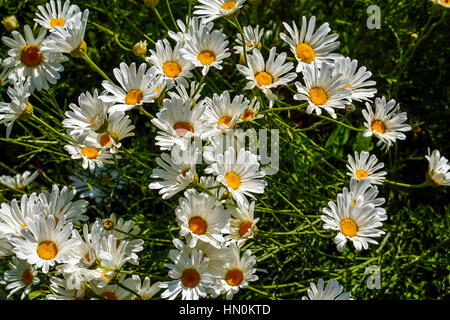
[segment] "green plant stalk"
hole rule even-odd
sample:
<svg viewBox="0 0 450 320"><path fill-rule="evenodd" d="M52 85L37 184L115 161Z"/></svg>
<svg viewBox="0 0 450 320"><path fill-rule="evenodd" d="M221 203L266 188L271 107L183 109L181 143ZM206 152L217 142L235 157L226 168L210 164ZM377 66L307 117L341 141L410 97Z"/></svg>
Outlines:
<svg viewBox="0 0 450 320"><path fill-rule="evenodd" d="M68 136L63 134L58 131L41 119L37 117L34 115L32 115L31 118L36 121L42 124L47 128L51 130L53 132L65 139L78 144L78 141Z"/></svg>
<svg viewBox="0 0 450 320"><path fill-rule="evenodd" d="M422 188L429 187L432 185L427 181L426 181L420 184L413 185L413 184L402 183L389 180L385 179L384 182L390 184L401 187L410 188Z"/></svg>
<svg viewBox="0 0 450 320"><path fill-rule="evenodd" d="M248 65L246 44L244 31L243 30L241 26L237 17L236 15L233 20L234 20L239 33L241 34L242 39L243 49L244 59L245 65Z"/></svg>
<svg viewBox="0 0 450 320"><path fill-rule="evenodd" d="M173 15L169 2L169 0L166 0L166 4L168 8L171 18L177 32L179 32L180 31Z"/></svg>
<svg viewBox="0 0 450 320"><path fill-rule="evenodd" d="M170 29L166 24L160 15L158 11L154 6L153 8L152 8L155 13L160 21L161 23L168 32Z"/></svg>
<svg viewBox="0 0 450 320"><path fill-rule="evenodd" d="M111 82L113 81L105 74L101 68L97 66L87 54L86 52L85 54L83 54L81 58L88 63L88 64L92 69L98 73L105 79Z"/></svg>

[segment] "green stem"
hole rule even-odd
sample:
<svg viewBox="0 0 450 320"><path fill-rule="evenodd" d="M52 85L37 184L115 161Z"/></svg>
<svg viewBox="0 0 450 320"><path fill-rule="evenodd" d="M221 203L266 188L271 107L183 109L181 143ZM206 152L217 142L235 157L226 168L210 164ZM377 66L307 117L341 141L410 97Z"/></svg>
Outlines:
<svg viewBox="0 0 450 320"><path fill-rule="evenodd" d="M140 114L144 114L145 115L151 119L155 118L154 117L154 116L145 110L142 105L140 106L138 106L138 110L142 113Z"/></svg>
<svg viewBox="0 0 450 320"><path fill-rule="evenodd" d="M169 2L169 0L166 0L166 2L171 18L177 32L179 32L180 31L178 27L178 25L177 25L172 12Z"/></svg>
<svg viewBox="0 0 450 320"><path fill-rule="evenodd" d="M428 181L422 182L424 183L414 185L405 183L403 183L392 181L385 179L384 182L390 184L401 187L412 188L423 188L431 186L431 185Z"/></svg>
<svg viewBox="0 0 450 320"><path fill-rule="evenodd" d="M78 141L58 131L54 128L41 119L37 117L34 115L32 115L31 118L36 121L42 124L49 129L58 135L64 138L65 139L75 143L78 144Z"/></svg>
<svg viewBox="0 0 450 320"><path fill-rule="evenodd" d="M110 78L103 72L103 70L96 65L87 54L84 54L82 57L82 59L88 63L91 68L92 68L98 73L105 79L111 82L112 82Z"/></svg>
<svg viewBox="0 0 450 320"><path fill-rule="evenodd" d="M281 107L277 108L273 108L265 110L258 112L258 114L263 114L273 112L283 111L288 110L292 110L301 109L308 105L305 103L303 104L293 106Z"/></svg>
<svg viewBox="0 0 450 320"><path fill-rule="evenodd" d="M161 16L160 15L157 9L153 7L154 8L152 8L155 13L163 26L167 29L168 32L170 29L165 23Z"/></svg>
<svg viewBox="0 0 450 320"><path fill-rule="evenodd" d="M235 16L234 19L236 26L238 30L241 35L242 39L243 50L244 56L244 60L246 66L247 64L247 51L246 46L245 35L243 30L238 20L237 16Z"/></svg>
<svg viewBox="0 0 450 320"><path fill-rule="evenodd" d="M141 300L145 300L139 295L140 294L135 291L129 288L122 284L122 283L119 282L115 284L119 285L118 286L133 294Z"/></svg>
<svg viewBox="0 0 450 320"><path fill-rule="evenodd" d="M348 125L340 121L336 120L335 119L320 115L314 114L316 113L311 113L311 115L336 123L342 126L355 131L359 131L361 132L365 130L364 128L357 128L350 125Z"/></svg>

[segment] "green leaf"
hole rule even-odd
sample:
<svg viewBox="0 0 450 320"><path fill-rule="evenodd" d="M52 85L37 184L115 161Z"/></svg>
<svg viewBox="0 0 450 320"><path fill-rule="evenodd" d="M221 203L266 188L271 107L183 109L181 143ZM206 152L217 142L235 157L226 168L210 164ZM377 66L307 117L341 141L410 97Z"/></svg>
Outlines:
<svg viewBox="0 0 450 320"><path fill-rule="evenodd" d="M372 137L365 137L363 136L363 132L358 132L357 136L356 137L355 142L353 145L353 151L357 151L359 152L366 151L370 151L373 149L374 145L372 141Z"/></svg>
<svg viewBox="0 0 450 320"><path fill-rule="evenodd" d="M342 126L337 126L335 130L331 133L327 140L325 144L325 149L326 149L332 153L340 157L342 157L344 149L344 147L349 138L350 134L350 129L346 128Z"/></svg>

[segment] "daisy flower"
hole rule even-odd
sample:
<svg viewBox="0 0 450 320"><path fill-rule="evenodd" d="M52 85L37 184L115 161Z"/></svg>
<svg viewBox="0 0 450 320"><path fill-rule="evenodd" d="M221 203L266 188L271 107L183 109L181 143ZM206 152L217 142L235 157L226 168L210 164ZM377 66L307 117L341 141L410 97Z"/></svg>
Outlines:
<svg viewBox="0 0 450 320"><path fill-rule="evenodd" d="M172 260L175 264L165 264L165 267L171 269L168 274L173 280L169 282L161 282L161 288L166 289L161 295L161 298L166 299L173 300L181 293L182 300L197 300L201 297L205 297L209 288L214 286L214 277L206 271L208 266L208 258L204 257L203 253L193 249L190 255L183 251L179 256L176 256L176 261Z"/></svg>
<svg viewBox="0 0 450 320"><path fill-rule="evenodd" d="M33 20L43 27L50 30L54 29L56 27L64 27L66 23L71 21L80 11L79 7L76 5L71 5L69 0L66 0L62 5L61 0L56 0L56 4L54 0L50 0L50 2L46 4L45 8L42 6L38 6L38 10L41 11L36 13L37 18Z"/></svg>
<svg viewBox="0 0 450 320"><path fill-rule="evenodd" d="M2 71L0 73L0 86L6 86L8 83L9 85L9 75L11 71L12 70L8 68L4 68L2 67L3 61L0 57L0 66L2 69Z"/></svg>
<svg viewBox="0 0 450 320"><path fill-rule="evenodd" d="M439 150L434 150L430 155L430 149L428 149L428 155L425 156L429 163L429 167L426 175L428 180L435 186L450 186L450 166L448 163L448 159L440 155Z"/></svg>
<svg viewBox="0 0 450 320"><path fill-rule="evenodd" d="M373 98L377 91L377 89L372 87L376 85L376 81L367 81L373 74L365 69L367 68L363 66L357 69L358 65L358 61L354 59L352 60L348 57L342 57L334 60L334 65L333 76L336 76L337 74L341 74L341 79L346 81L348 83L343 87L351 89L351 100L358 101L364 100L369 101L369 98Z"/></svg>
<svg viewBox="0 0 450 320"><path fill-rule="evenodd" d="M385 233L384 231L377 229L383 225L380 221L376 209L371 206L362 206L360 197L353 207L353 195L351 192L346 196L339 194L337 196L337 204L331 201L328 203L329 207L322 210L325 215L321 215L321 218L324 222L323 228L339 231L334 240L339 252L342 252L345 248L347 241L351 241L357 250L368 249L368 243L379 244L373 238L379 237Z"/></svg>
<svg viewBox="0 0 450 320"><path fill-rule="evenodd" d="M253 193L263 194L267 183L265 180L262 179L265 175L263 171L259 171L259 166L258 157L243 148L236 150L232 147L229 147L224 154L217 155L217 162L211 165L208 173L211 173L217 176L217 181L224 185L232 196L239 204L250 206L246 195L254 199Z"/></svg>
<svg viewBox="0 0 450 320"><path fill-rule="evenodd" d="M21 229L24 228L28 228L28 224L26 219L33 217L41 212L41 206L38 200L36 193L33 193L29 196L24 194L19 202L15 199L11 200L11 204L3 203L1 204L0 213L0 235L9 239L13 235L20 235Z"/></svg>
<svg viewBox="0 0 450 320"><path fill-rule="evenodd" d="M333 118L337 118L334 108L344 109L346 104L350 102L352 89L347 87L346 86L349 80L342 78L341 74L337 74L333 75L334 66L325 62L318 64L316 62L312 62L302 70L303 77L305 84L296 81L296 85L298 93L294 95L294 100L307 101L307 113L310 114L314 111L319 115L322 113L322 109L326 110Z"/></svg>
<svg viewBox="0 0 450 320"><path fill-rule="evenodd" d="M198 240L209 243L217 248L221 247L225 241L222 235L222 231L227 225L230 215L230 211L224 208L223 205L217 202L216 198L204 193L198 193L195 189L191 189L184 192L184 197L179 199L179 205L175 211L178 224L180 227L180 235L184 237L188 234L191 235L189 245L191 248L195 247Z"/></svg>
<svg viewBox="0 0 450 320"><path fill-rule="evenodd" d="M221 275L218 279L218 290L215 294L226 294L226 299L231 300L236 293L241 289L248 287L248 282L256 281L259 277L254 273L258 270L254 266L256 263L256 256L252 255L251 250L246 250L242 256L240 254L240 247L235 243L230 244L230 261L224 264Z"/></svg>
<svg viewBox="0 0 450 320"><path fill-rule="evenodd" d="M226 35L220 30L209 30L204 24L200 24L200 29L191 36L189 34L186 38L185 46L180 50L184 58L192 63L196 67L202 67L202 75L205 76L211 67L221 70L223 60L231 55L227 47L228 43Z"/></svg>
<svg viewBox="0 0 450 320"><path fill-rule="evenodd" d="M40 280L37 276L37 271L34 266L32 266L24 260L20 260L13 256L12 260L9 264L10 270L7 270L4 275L4 280L6 283L6 290L10 291L7 297L8 298L17 292L22 291L21 297L22 301L28 294L34 286L40 282Z"/></svg>
<svg viewBox="0 0 450 320"><path fill-rule="evenodd" d="M151 285L151 280L147 275L142 282L138 275L132 275L132 277L124 280L123 283L126 287L130 288L140 296L140 298L134 294L131 298L133 300L141 300L141 298L144 300L149 300L157 293L162 289L160 288L161 282L156 282Z"/></svg>
<svg viewBox="0 0 450 320"><path fill-rule="evenodd" d="M167 153L162 153L161 156L156 159L156 162L160 168L155 168L150 178L157 178L164 179L161 181L153 182L149 184L149 189L160 189L159 193L163 199L168 199L184 189L188 188L197 182L198 176L196 172L196 166L199 162L201 157L200 149L192 144L184 151L176 146L172 149L171 156Z"/></svg>
<svg viewBox="0 0 450 320"><path fill-rule="evenodd" d="M65 186L60 190L58 186L55 183L52 187L51 193L44 189L39 195L39 199L41 206L41 212L46 216L52 215L57 222L64 215L66 220L71 222L76 225L80 225L84 221L88 220L88 216L85 215L89 203L85 200L77 200L73 201L76 194L76 190L72 190Z"/></svg>
<svg viewBox="0 0 450 320"><path fill-rule="evenodd" d="M450 1L448 0L432 0L433 4L442 6L446 8L450 8Z"/></svg>
<svg viewBox="0 0 450 320"><path fill-rule="evenodd" d="M206 109L202 118L204 122L204 124L208 129L205 130L205 136L211 137L236 128L238 121L242 114L249 104L249 102L244 95L237 95L231 100L229 91L227 90L220 95L214 93L212 99L206 97L205 101Z"/></svg>
<svg viewBox="0 0 450 320"><path fill-rule="evenodd" d="M170 37L177 42L181 42L182 46L184 46L188 36L193 37L200 29L205 28L209 33L213 28L214 24L213 22L205 23L204 20L197 17L192 17L186 16L186 24L178 18L177 23L180 30L179 32L175 32L170 30L168 32L169 37Z"/></svg>
<svg viewBox="0 0 450 320"><path fill-rule="evenodd" d="M213 164L217 162L218 155L224 155L228 148L232 147L236 150L240 150L242 148L246 149L245 138L249 133L255 132L250 130L244 132L241 128L236 130L230 130L222 134L218 134L214 136L209 138L209 144L203 147L203 159L205 163L209 165ZM249 144L254 146L257 144L256 137L251 134L249 136ZM210 166L205 169L205 173L210 174L215 170ZM257 160L259 161L260 157L255 155ZM257 151L255 150L249 150L252 151Z"/></svg>
<svg viewBox="0 0 450 320"><path fill-rule="evenodd" d="M319 278L317 285L312 282L310 284L311 288L307 290L308 296L303 296L301 300L353 300L350 292L343 292L343 286L340 285L338 281L333 279L329 280L326 286L324 284L324 280Z"/></svg>
<svg viewBox="0 0 450 320"><path fill-rule="evenodd" d="M407 115L406 112L401 112L400 107L393 98L387 102L385 97L375 99L375 113L370 104L366 102L366 106L367 110L363 110L362 113L366 121L364 124L367 129L366 129L363 134L366 138L373 135L379 139L377 146L382 145L382 150L384 149L388 150L396 140L405 140L406 136L403 132L411 131L411 126L405 123L407 119Z"/></svg>
<svg viewBox="0 0 450 320"><path fill-rule="evenodd" d="M254 212L255 202L253 201L249 207L239 205L235 208L233 208L232 216L229 221L229 224L225 233L229 233L225 238L228 243L236 242L240 248L248 239L252 238L255 236L257 229L256 225L260 219L258 218L254 219Z"/></svg>
<svg viewBox="0 0 450 320"><path fill-rule="evenodd" d="M25 81L15 82L13 86L8 87L7 93L11 100L11 103L0 102L0 124L4 124L6 127L6 138L9 139L15 120L24 120L28 118L33 115L33 107L28 101L28 99L31 94L31 82L30 78Z"/></svg>
<svg viewBox="0 0 450 320"><path fill-rule="evenodd" d="M84 300L86 291L84 286L79 289L68 289L67 283L68 282L64 279L59 278L54 276L50 278L50 287L53 293L46 295L46 300Z"/></svg>
<svg viewBox="0 0 450 320"><path fill-rule="evenodd" d="M386 210L379 207L385 203L385 198L377 198L378 192L378 188L370 184L370 179L366 178L362 178L358 181L356 178L352 177L350 181L350 186L349 190L344 186L343 193L344 197L348 197L351 193L353 196L352 201L352 205L355 206L359 200L362 207L367 206L371 206L375 208L379 217L379 221L383 221L387 219ZM357 199L361 198L361 200Z"/></svg>
<svg viewBox="0 0 450 320"><path fill-rule="evenodd" d="M260 109L260 104L256 96L250 102L246 109L244 111L241 115L239 121L238 119L238 123L243 122L252 122L255 120L260 119L264 117L264 115L258 113Z"/></svg>
<svg viewBox="0 0 450 320"><path fill-rule="evenodd" d="M131 137L135 135L133 131L135 128L129 116L124 113L120 112L114 112L108 117L107 122L107 127L105 132L99 133L93 133L96 137L97 141L102 147L107 148L110 152L114 154L122 145L120 141L128 137Z"/></svg>
<svg viewBox="0 0 450 320"><path fill-rule="evenodd" d="M348 164L346 165L349 171L346 174L357 179L358 181L362 178L368 178L371 184L383 184L383 180L384 180L387 173L386 171L377 171L384 167L384 163L378 161L377 157L373 153L371 156L369 152L363 151L359 154L356 150L354 159L349 153L348 158Z"/></svg>
<svg viewBox="0 0 450 320"><path fill-rule="evenodd" d="M83 13L80 12L74 15L71 20L66 23L64 27L60 27L54 28L50 35L43 43L40 53L65 53L78 58L82 57L86 54L87 48L86 42L84 40L85 32L89 14L89 10L85 9Z"/></svg>
<svg viewBox="0 0 450 320"><path fill-rule="evenodd" d="M110 164L114 163L112 159L112 154L106 149L101 147L101 145L97 143L97 141L93 140L88 136L86 140L81 144L72 143L64 146L64 149L70 154L72 159L82 159L82 166L84 170L88 168L93 172L96 167L103 167L104 164Z"/></svg>
<svg viewBox="0 0 450 320"><path fill-rule="evenodd" d="M63 126L69 130L69 136L81 136L79 140L83 140L82 136L86 136L90 132L100 130L101 132L107 118L108 112L113 103L106 103L99 99L99 93L97 89L95 89L92 95L90 92L81 93L78 99L78 105L72 103L69 105L70 111L66 111L65 114L66 118L62 122Z"/></svg>
<svg viewBox="0 0 450 320"><path fill-rule="evenodd" d="M57 224L53 215L46 216L39 214L32 217L25 218L27 225L27 229L21 229L21 236L15 235L11 236L11 242L13 246L12 251L16 254L18 258L25 260L30 264L42 269L42 273L48 273L50 267L55 265L55 263L64 263L75 262L69 253L79 244L78 240L71 237L72 231L72 222L66 222L63 215Z"/></svg>
<svg viewBox="0 0 450 320"><path fill-rule="evenodd" d="M128 290L124 289L118 285L116 284L109 284L105 286L100 287L96 284L92 284L92 289L94 294L98 296L100 296L107 299L108 300L130 300L132 299L132 295ZM93 300L98 300L101 298L90 298ZM125 279L121 281L121 282L125 281Z"/></svg>
<svg viewBox="0 0 450 320"><path fill-rule="evenodd" d="M26 171L21 174L18 174L14 176L10 176L4 175L0 176L0 183L4 185L8 186L12 188L22 189L36 179L36 177L40 174L37 170L32 173L30 171Z"/></svg>
<svg viewBox="0 0 450 320"><path fill-rule="evenodd" d="M252 26L244 26L243 30L246 49L247 54L253 53L253 49L257 48L259 51L261 48L261 40L264 33L264 28L260 28L258 24L254 29ZM235 54L243 55L243 46L242 35L238 32L236 36L236 41L238 45L233 47Z"/></svg>
<svg viewBox="0 0 450 320"><path fill-rule="evenodd" d="M168 89L172 88L175 84L187 87L188 85L186 78L190 78L193 76L190 71L194 66L182 56L180 50L182 46L181 42L178 42L173 50L167 38L163 40L158 40L155 46L156 51L150 49L151 56L145 59L148 63L156 67L156 74L163 76L167 84Z"/></svg>
<svg viewBox="0 0 450 320"><path fill-rule="evenodd" d="M0 256L3 257L13 255L12 250L11 252L12 247L10 242L8 238L0 235Z"/></svg>
<svg viewBox="0 0 450 320"><path fill-rule="evenodd" d="M168 94L171 98L180 99L182 100L184 105L189 99L191 101L191 105L193 109L197 104L201 104L202 102L203 101L199 101L203 89L206 84L204 83L199 83L195 81L190 81L188 86L177 85L175 88L176 92L172 91L168 92ZM188 93L188 89L189 87L189 91Z"/></svg>
<svg viewBox="0 0 450 320"><path fill-rule="evenodd" d="M112 112L118 111L125 112L137 106L140 106L144 103L153 103L155 98L160 94L156 89L161 87L160 81L155 81L155 68L150 68L147 70L147 63L142 63L137 70L134 61L129 67L126 63L122 62L119 68L115 68L113 72L117 81L120 83L120 87L106 80L103 81L102 86L106 89L106 93L112 94L99 96L101 100L107 103L115 103L108 111Z"/></svg>
<svg viewBox="0 0 450 320"><path fill-rule="evenodd" d="M196 9L193 13L203 18L205 23L207 23L216 19L223 17L231 18L241 9L245 1L246 0L238 0L234 1L226 0L199 0L200 4L195 6L194 9Z"/></svg>
<svg viewBox="0 0 450 320"><path fill-rule="evenodd" d="M68 60L68 58L59 53L47 53L41 52L44 44L43 42L47 32L45 28L41 28L36 39L29 25L25 25L24 30L25 39L18 31L12 31L12 38L4 36L1 38L5 45L11 48L8 52L9 57L3 61L3 67L11 69L10 74L10 78L16 82L23 81L30 77L31 80L29 92L36 90L49 89L49 83L55 85L60 78L60 74L65 68L60 64Z"/></svg>
<svg viewBox="0 0 450 320"><path fill-rule="evenodd" d="M159 130L155 139L157 141L155 144L160 146L160 150L169 150L176 146L182 149L180 150L185 150L191 142L192 138L196 138L202 139L204 134L204 128L202 118L206 106L203 104L198 104L194 107L192 107L192 101L189 99L183 102L183 99L173 98L164 100L164 106L151 121Z"/></svg>
<svg viewBox="0 0 450 320"><path fill-rule="evenodd" d="M312 16L308 22L305 16L303 16L300 33L295 22L292 22L292 27L284 21L283 25L288 32L289 36L283 33L280 33L280 38L286 42L290 47L294 55L298 62L296 72L301 72L305 66L309 65L314 61L319 65L323 62L331 62L341 56L340 54L330 53L339 46L338 36L337 34L327 35L331 30L328 23L323 24L314 32L316 17Z"/></svg>
<svg viewBox="0 0 450 320"><path fill-rule="evenodd" d="M272 47L267 62L265 62L262 55L258 49L254 49L253 54L247 56L247 60L248 66L237 64L237 69L245 76L248 82L244 90L250 90L257 86L266 96L269 100L269 107L272 107L277 97L271 90L284 85L294 80L298 75L294 72L289 72L294 66L292 62L285 63L287 55L285 52L281 53L275 60L276 52L276 47Z"/></svg>

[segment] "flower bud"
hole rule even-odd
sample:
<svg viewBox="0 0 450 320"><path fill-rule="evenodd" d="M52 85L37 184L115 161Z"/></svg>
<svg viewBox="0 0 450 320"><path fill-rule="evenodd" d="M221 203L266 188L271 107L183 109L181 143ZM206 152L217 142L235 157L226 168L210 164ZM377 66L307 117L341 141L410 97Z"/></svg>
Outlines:
<svg viewBox="0 0 450 320"><path fill-rule="evenodd" d="M417 33L413 33L412 35L411 33L411 38L413 41L417 40L419 36L418 35Z"/></svg>
<svg viewBox="0 0 450 320"><path fill-rule="evenodd" d="M103 223L103 228L108 231L114 229L115 225L114 221L111 219L106 219Z"/></svg>
<svg viewBox="0 0 450 320"><path fill-rule="evenodd" d="M144 4L150 7L154 8L159 4L159 0L143 0Z"/></svg>
<svg viewBox="0 0 450 320"><path fill-rule="evenodd" d="M140 41L133 46L133 51L136 56L144 56L147 52L147 41Z"/></svg>
<svg viewBox="0 0 450 320"><path fill-rule="evenodd" d="M10 16L9 16L2 19L2 21L1 21L7 31L12 31L19 28L20 25L17 19L14 15Z"/></svg>

